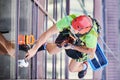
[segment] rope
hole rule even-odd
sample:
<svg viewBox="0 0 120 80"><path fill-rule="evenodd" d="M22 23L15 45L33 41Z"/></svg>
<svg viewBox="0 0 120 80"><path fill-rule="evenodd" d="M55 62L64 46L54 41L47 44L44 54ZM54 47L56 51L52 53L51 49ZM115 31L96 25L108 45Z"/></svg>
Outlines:
<svg viewBox="0 0 120 80"><path fill-rule="evenodd" d="M102 38L100 35L100 40L101 40L108 50L116 60L120 63L120 59L119 61L118 57L115 56L113 52L108 46Z"/></svg>
<svg viewBox="0 0 120 80"><path fill-rule="evenodd" d="M38 6L44 14L46 14L49 18L55 25L56 21L56 20L51 17L48 13L42 6L39 2L38 0L33 0L35 4L39 5Z"/></svg>
<svg viewBox="0 0 120 80"><path fill-rule="evenodd" d="M62 5L62 9L66 19L69 25L71 30L70 30L72 34L73 32L73 36L78 40L78 38L75 34L74 30L71 24L69 19L68 18L67 14Z"/></svg>
<svg viewBox="0 0 120 80"><path fill-rule="evenodd" d="M84 14L87 15L88 15L86 9L84 8L84 4L79 1L81 0L78 0L78 2L80 5L82 9Z"/></svg>

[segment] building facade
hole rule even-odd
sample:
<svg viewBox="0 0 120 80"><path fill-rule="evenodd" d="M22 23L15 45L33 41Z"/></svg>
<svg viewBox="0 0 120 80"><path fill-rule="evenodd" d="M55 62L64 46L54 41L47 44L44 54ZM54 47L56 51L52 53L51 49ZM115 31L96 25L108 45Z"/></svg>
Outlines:
<svg viewBox="0 0 120 80"><path fill-rule="evenodd" d="M35 39L38 39L39 36L50 27L53 23L45 13L41 9L38 4L35 3L34 0L4 0L0 0L0 31L5 37L7 39L15 42L16 58L12 58L8 56L4 55L0 55L0 64L4 64L0 66L0 79L78 79L77 74L78 73L73 73L69 72L68 67L68 65L70 58L66 56L64 50L60 53L62 54L52 55L54 56L48 55L48 51L42 51L37 53L29 62L29 64L30 64L28 68L20 68L18 65L17 60L22 59L23 59L26 53L20 50L19 49L18 41L18 37L20 34L27 35L34 35ZM102 28L101 31L101 37L104 41L98 40L104 50L105 53L107 57L109 63L108 64L105 68L98 71L94 72L89 68L87 74L84 79L87 80L119 80L120 76L119 77L120 71L120 59L119 61L120 55L119 56L120 50L120 40L119 36L120 32L120 15L119 17L120 12L119 8L120 0L81 0L83 3L88 14L97 19ZM64 11L65 9L66 14L71 14L75 13L80 14L84 14L82 9L79 3L79 0L78 1L68 0L35 0L36 1L40 3L43 7L44 10L48 12L48 13L53 19L57 21L61 19L61 18L65 16ZM49 39L49 41L54 41L57 35L56 35Z"/></svg>

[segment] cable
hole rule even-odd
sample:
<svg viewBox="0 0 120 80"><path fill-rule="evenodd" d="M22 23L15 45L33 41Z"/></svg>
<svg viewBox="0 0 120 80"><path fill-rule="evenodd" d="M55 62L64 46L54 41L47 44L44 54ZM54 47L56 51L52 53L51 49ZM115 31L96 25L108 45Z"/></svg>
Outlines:
<svg viewBox="0 0 120 80"><path fill-rule="evenodd" d="M108 46L104 40L103 40L101 36L100 35L100 39L104 45L105 45L108 50L116 60L120 63L120 59L119 61L118 57L115 56L113 52Z"/></svg>
<svg viewBox="0 0 120 80"><path fill-rule="evenodd" d="M38 0L33 0L35 4L39 5L38 6L44 14L46 14L49 18L55 25L56 21L56 20L51 17L48 13L42 6L39 2Z"/></svg>
<svg viewBox="0 0 120 80"><path fill-rule="evenodd" d="M68 18L67 14L62 5L62 9L66 19L69 25L71 30L70 30L73 34L73 35L77 40L78 38L75 34L74 30L71 24L69 19Z"/></svg>

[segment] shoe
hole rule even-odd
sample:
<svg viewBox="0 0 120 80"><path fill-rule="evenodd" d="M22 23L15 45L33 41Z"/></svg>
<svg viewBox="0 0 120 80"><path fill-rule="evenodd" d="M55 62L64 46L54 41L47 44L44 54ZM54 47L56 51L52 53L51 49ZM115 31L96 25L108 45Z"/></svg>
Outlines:
<svg viewBox="0 0 120 80"><path fill-rule="evenodd" d="M18 66L21 67L28 67L29 65L29 63L23 59L19 59L21 60L18 60Z"/></svg>
<svg viewBox="0 0 120 80"><path fill-rule="evenodd" d="M86 66L86 69L79 72L78 73L78 77L81 78L82 78L86 75L88 66L87 62L82 63L85 64L86 64L87 68Z"/></svg>
<svg viewBox="0 0 120 80"><path fill-rule="evenodd" d="M33 46L29 45L23 44L25 45L19 45L19 50L22 50L26 52L30 49L31 49L31 47Z"/></svg>
<svg viewBox="0 0 120 80"><path fill-rule="evenodd" d="M5 31L0 31L0 33L9 33L9 30L3 30Z"/></svg>

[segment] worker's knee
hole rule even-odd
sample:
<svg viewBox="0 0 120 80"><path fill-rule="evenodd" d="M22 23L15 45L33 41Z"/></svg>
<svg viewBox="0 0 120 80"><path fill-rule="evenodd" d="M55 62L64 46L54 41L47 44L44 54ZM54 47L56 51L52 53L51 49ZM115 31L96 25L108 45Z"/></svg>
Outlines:
<svg viewBox="0 0 120 80"><path fill-rule="evenodd" d="M72 72L76 72L76 69L74 67L70 66L69 67L69 71Z"/></svg>
<svg viewBox="0 0 120 80"><path fill-rule="evenodd" d="M78 72L82 70L83 68L82 63L78 62L74 61L76 60L71 60L70 64L69 65L69 71L72 72Z"/></svg>

